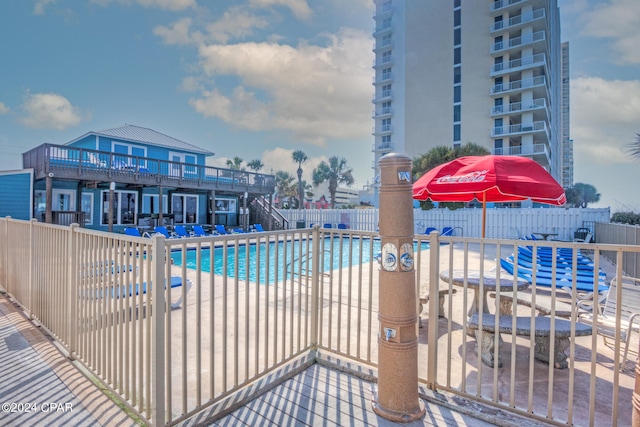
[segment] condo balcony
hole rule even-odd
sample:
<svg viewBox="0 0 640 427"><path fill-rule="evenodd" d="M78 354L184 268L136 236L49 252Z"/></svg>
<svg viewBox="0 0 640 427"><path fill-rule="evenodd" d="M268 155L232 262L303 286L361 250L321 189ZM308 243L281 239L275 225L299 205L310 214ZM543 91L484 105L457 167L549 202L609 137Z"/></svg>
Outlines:
<svg viewBox="0 0 640 427"><path fill-rule="evenodd" d="M392 96L392 91L390 90L383 90L378 94L374 93L372 99L372 103L376 103L381 101L390 99Z"/></svg>
<svg viewBox="0 0 640 427"><path fill-rule="evenodd" d="M544 21L546 15L545 13L545 9L541 8L535 10L531 12L526 12L516 16L510 18L506 20L495 22L490 26L490 30L492 33L500 31L510 30L514 30L519 28L525 25L533 23L535 21Z"/></svg>
<svg viewBox="0 0 640 427"><path fill-rule="evenodd" d="M384 125L379 125L372 128L372 135L376 135L389 134L393 132L393 126L389 124L382 124Z"/></svg>
<svg viewBox="0 0 640 427"><path fill-rule="evenodd" d="M372 144L372 152L391 152L393 149L393 144L390 142L378 142L380 143L376 143Z"/></svg>
<svg viewBox="0 0 640 427"><path fill-rule="evenodd" d="M536 143L537 144L511 146L509 147L494 148L491 152L495 155L505 155L522 156L531 158L543 166L548 166L550 163L550 153L547 144L541 143Z"/></svg>
<svg viewBox="0 0 640 427"><path fill-rule="evenodd" d="M506 10L511 9L515 9L521 6L529 0L497 0L492 3L490 7L490 12L503 12L506 8Z"/></svg>
<svg viewBox="0 0 640 427"><path fill-rule="evenodd" d="M380 75L379 79L377 79L375 74L372 78L372 84L377 84L388 83L394 79L394 77L393 73L388 72L384 72Z"/></svg>
<svg viewBox="0 0 640 427"><path fill-rule="evenodd" d="M520 91L528 89L532 89L540 87L546 87L546 80L545 76L539 76L533 78L509 82L495 85L491 87L491 95L504 94L510 92Z"/></svg>
<svg viewBox="0 0 640 427"><path fill-rule="evenodd" d="M521 49L527 46L531 46L540 43L544 43L546 36L544 31L540 31L521 37L515 37L508 40L495 43L491 46L491 53L498 53L503 54L511 50Z"/></svg>
<svg viewBox="0 0 640 427"><path fill-rule="evenodd" d="M540 98L525 103L521 102L514 102L507 105L497 105L492 107L490 113L491 116L497 116L501 115L519 113L547 109L546 99ZM547 115L549 113L547 110Z"/></svg>
<svg viewBox="0 0 640 427"><path fill-rule="evenodd" d="M372 118L380 118L393 115L393 109L390 107L384 107L386 108L382 108L377 111L374 109L372 113Z"/></svg>
<svg viewBox="0 0 640 427"><path fill-rule="evenodd" d="M501 126L492 128L491 133L491 137L500 137L539 133L543 132L548 134L547 126L545 121L539 121L535 122L529 123L516 124L505 126Z"/></svg>
<svg viewBox="0 0 640 427"><path fill-rule="evenodd" d="M546 57L544 53L541 53L533 55L519 58L506 62L497 63L492 66L490 72L490 76L496 76L502 74L512 73L538 67L547 67Z"/></svg>
<svg viewBox="0 0 640 427"><path fill-rule="evenodd" d="M390 39L385 38L379 41L374 42L372 50L375 52L385 49L391 49L393 46L393 41Z"/></svg>

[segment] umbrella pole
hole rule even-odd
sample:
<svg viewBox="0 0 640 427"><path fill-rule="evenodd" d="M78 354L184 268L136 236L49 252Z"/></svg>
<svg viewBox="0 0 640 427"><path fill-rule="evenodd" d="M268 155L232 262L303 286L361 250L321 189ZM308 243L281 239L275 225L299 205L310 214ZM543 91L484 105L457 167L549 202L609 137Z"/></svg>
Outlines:
<svg viewBox="0 0 640 427"><path fill-rule="evenodd" d="M482 213L482 238L485 238L486 218L486 192L484 192L483 195L483 199L482 204L483 208Z"/></svg>

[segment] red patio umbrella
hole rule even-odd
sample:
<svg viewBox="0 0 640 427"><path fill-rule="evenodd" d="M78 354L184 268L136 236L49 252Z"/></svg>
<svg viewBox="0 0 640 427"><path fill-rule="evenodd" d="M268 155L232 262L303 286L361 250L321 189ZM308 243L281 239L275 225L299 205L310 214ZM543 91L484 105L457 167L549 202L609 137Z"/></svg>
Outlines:
<svg viewBox="0 0 640 427"><path fill-rule="evenodd" d="M533 160L524 157L487 155L461 157L432 169L426 173L413 184L413 199L424 200L430 199L435 202L469 202L475 199L483 203L482 237L485 237L486 202L500 202L521 201L529 199L535 202L556 205L562 205L567 202L564 190L546 170Z"/></svg>

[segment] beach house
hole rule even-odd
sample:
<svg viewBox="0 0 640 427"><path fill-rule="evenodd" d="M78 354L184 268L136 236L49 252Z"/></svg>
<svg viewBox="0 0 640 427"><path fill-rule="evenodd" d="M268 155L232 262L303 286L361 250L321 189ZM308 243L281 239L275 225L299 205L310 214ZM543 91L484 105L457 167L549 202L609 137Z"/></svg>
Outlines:
<svg viewBox="0 0 640 427"><path fill-rule="evenodd" d="M156 225L193 224L218 224L226 226L241 226L249 223L249 206L255 198L268 199L275 191L275 181L272 175L207 166L206 161L214 153L148 128L130 125L99 131L90 131L62 145L44 144L23 153L23 169L0 172L0 215L21 219L36 219L41 222L63 224L78 223L87 228L118 231L130 226L151 227Z"/></svg>

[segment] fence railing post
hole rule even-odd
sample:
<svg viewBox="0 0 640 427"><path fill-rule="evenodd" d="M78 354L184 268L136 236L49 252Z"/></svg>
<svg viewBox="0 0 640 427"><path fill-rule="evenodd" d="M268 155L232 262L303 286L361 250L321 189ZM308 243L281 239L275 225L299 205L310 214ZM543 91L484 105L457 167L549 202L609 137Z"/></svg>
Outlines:
<svg viewBox="0 0 640 427"><path fill-rule="evenodd" d="M165 313L166 309L165 294L170 288L164 276L166 258L165 237L157 234L152 237L151 264L152 262L151 294L152 338L151 349L151 375L150 382L152 386L151 407L151 424L157 427L165 425L166 415L165 404L166 400L165 381Z"/></svg>
<svg viewBox="0 0 640 427"><path fill-rule="evenodd" d="M429 293L430 297L428 303L429 316L428 317L428 338L427 355L428 359L427 366L427 385L429 389L435 390L437 381L437 367L438 323L439 319L438 314L438 297L439 287L440 247L439 238L440 236L438 232L432 232L429 236L430 240L429 277Z"/></svg>
<svg viewBox="0 0 640 427"><path fill-rule="evenodd" d="M81 271L78 264L78 243L77 245L79 223L72 223L69 229L69 240L68 247L69 265L68 278L69 288L68 298L69 310L67 316L69 356L71 360L75 359L77 340L78 308L78 272Z"/></svg>
<svg viewBox="0 0 640 427"><path fill-rule="evenodd" d="M27 264L29 266L28 279L28 295L27 299L28 305L28 311L29 319L33 320L34 316L33 315L34 310L33 297L33 281L35 276L34 271L36 267L35 266L34 256L33 253L34 249L38 243L35 241L34 232L35 225L38 221L36 219L32 219L29 224L29 240L30 244L29 251L29 258ZM11 240L8 237L7 240Z"/></svg>
<svg viewBox="0 0 640 427"><path fill-rule="evenodd" d="M322 306L318 301L321 296L319 290L319 269L321 253L320 252L320 225L314 224L312 232L312 281L311 298L312 302L311 317L311 322L310 347L315 351L318 346L319 323L318 325L319 311Z"/></svg>

